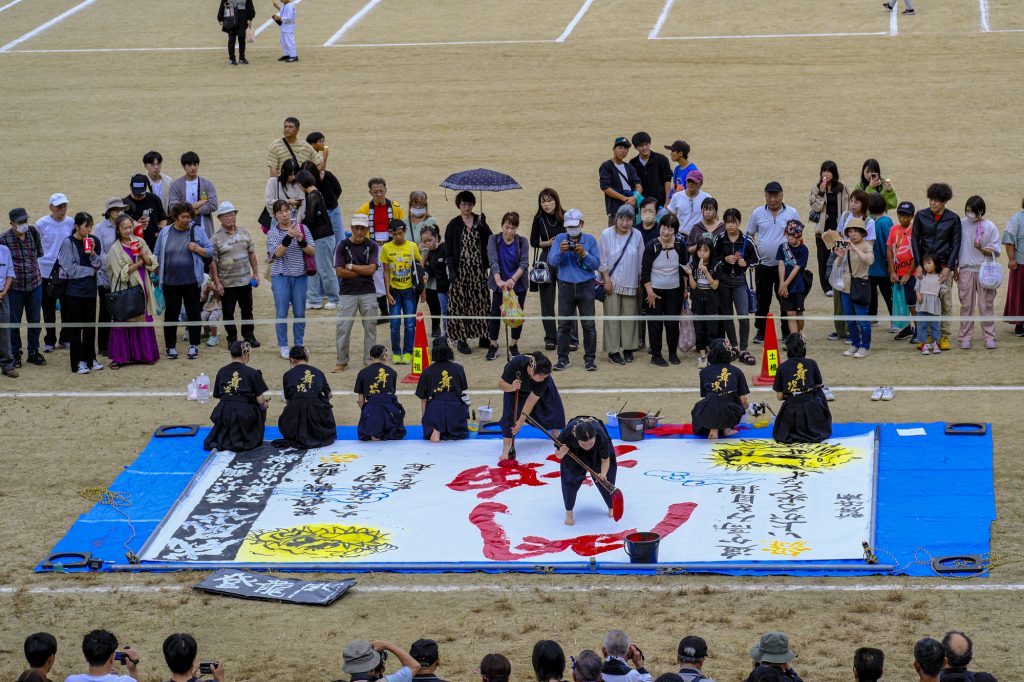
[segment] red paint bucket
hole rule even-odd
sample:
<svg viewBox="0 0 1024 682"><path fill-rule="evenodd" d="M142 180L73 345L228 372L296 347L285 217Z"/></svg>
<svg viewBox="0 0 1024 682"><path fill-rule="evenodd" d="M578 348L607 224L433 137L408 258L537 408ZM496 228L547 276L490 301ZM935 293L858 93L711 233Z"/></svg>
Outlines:
<svg viewBox="0 0 1024 682"><path fill-rule="evenodd" d="M630 563L643 564L653 564L658 562L658 550L661 538L660 534L652 532L635 532L626 536L625 540L624 549L630 559Z"/></svg>

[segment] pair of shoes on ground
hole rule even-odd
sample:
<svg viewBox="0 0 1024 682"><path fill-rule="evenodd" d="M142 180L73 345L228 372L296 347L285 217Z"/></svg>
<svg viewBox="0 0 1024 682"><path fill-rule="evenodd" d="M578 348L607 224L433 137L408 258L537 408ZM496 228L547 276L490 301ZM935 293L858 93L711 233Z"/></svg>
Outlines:
<svg viewBox="0 0 1024 682"><path fill-rule="evenodd" d="M872 401L891 401L894 397L894 387L890 386L879 387L872 393L871 398Z"/></svg>
<svg viewBox="0 0 1024 682"><path fill-rule="evenodd" d="M411 364L412 360L412 354L408 353L401 355L392 355L392 363L398 365L407 365Z"/></svg>
<svg viewBox="0 0 1024 682"><path fill-rule="evenodd" d="M866 357L870 354L870 350L866 348L861 348L852 345L842 354L847 357L862 358Z"/></svg>
<svg viewBox="0 0 1024 682"><path fill-rule="evenodd" d="M100 363L94 360L91 364L84 361L80 361L76 370L75 373L80 374L88 374L92 371L98 371L104 369L104 366Z"/></svg>
<svg viewBox="0 0 1024 682"><path fill-rule="evenodd" d="M888 3L882 3L884 8L889 11L893 11L896 7L895 0L892 4ZM916 10L912 9L905 9L901 14L908 15L914 15Z"/></svg>
<svg viewBox="0 0 1024 682"><path fill-rule="evenodd" d="M561 371L566 369L572 365L568 359L559 359L556 363L553 368L556 371ZM587 371L596 371L597 367L595 361L584 361L584 369Z"/></svg>
<svg viewBox="0 0 1024 682"><path fill-rule="evenodd" d="M190 344L187 354L188 359L192 360L198 358L198 350L196 346ZM170 360L176 360L179 356L176 348L168 348L166 351L166 357Z"/></svg>

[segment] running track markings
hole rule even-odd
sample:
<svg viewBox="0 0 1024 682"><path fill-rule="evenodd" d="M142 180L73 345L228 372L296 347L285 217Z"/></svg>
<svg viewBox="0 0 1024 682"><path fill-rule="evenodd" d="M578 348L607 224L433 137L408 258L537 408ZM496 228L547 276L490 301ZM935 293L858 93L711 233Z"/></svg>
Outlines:
<svg viewBox="0 0 1024 682"><path fill-rule="evenodd" d="M894 0L892 8L890 11L890 22L889 35L894 36L898 35L897 3L895 0Z"/></svg>
<svg viewBox="0 0 1024 682"><path fill-rule="evenodd" d="M591 6L594 0L585 0L585 1L577 13L559 37L554 41L559 43L564 42L570 35Z"/></svg>
<svg viewBox="0 0 1024 682"><path fill-rule="evenodd" d="M663 7L655 25L652 29L647 39L658 39L659 34L664 24L668 17L675 0L666 0L665 4Z"/></svg>
<svg viewBox="0 0 1024 682"><path fill-rule="evenodd" d="M274 23L273 19L268 19L261 25L255 30L255 35L259 35L268 28ZM292 4L296 5L300 4L303 0L293 0Z"/></svg>
<svg viewBox="0 0 1024 682"><path fill-rule="evenodd" d="M26 392L0 392L0 398L154 398L183 397L187 394L182 391L50 391ZM694 394L699 392L699 388L679 387L665 387L661 388L561 388L558 393L583 395L602 394ZM972 385L954 386L908 385L893 387L898 392L934 392L938 391L959 392L1017 392L1024 391L1024 386L1006 385ZM878 386L830 386L834 392L869 393L875 390ZM502 390L471 390L467 392L471 395L502 395ZM751 387L751 391L757 393L772 393L773 389L769 387ZM399 391L397 395L408 396L414 395L413 391Z"/></svg>
<svg viewBox="0 0 1024 682"><path fill-rule="evenodd" d="M323 44L323 47L331 47L347 33L352 28L356 25L373 9L379 4L381 0L370 0L355 14L330 38Z"/></svg>
<svg viewBox="0 0 1024 682"><path fill-rule="evenodd" d="M984 33L991 32L989 21L987 0L979 0L979 20L980 30Z"/></svg>
<svg viewBox="0 0 1024 682"><path fill-rule="evenodd" d="M892 591L935 592L1024 592L1024 584L992 584L976 582L968 583L959 581L954 583L922 584L908 584L897 582L888 585L870 584L812 584L808 583L790 584L783 583L757 584L709 584L685 587L687 592L695 592L707 588L714 592L736 593L747 592L785 593L796 592L888 592ZM591 593L595 588L614 592L635 592L639 584L632 582L630 584L608 583L577 585L528 584L520 585L483 584L477 585L367 585L354 587L351 593L431 593L440 594L456 592L570 593ZM83 594L150 593L192 591L192 585L120 585L61 587L30 587L0 586L0 595L12 594L22 591L32 594L50 595ZM681 590L680 586L652 585L642 584L644 592L675 593Z"/></svg>
<svg viewBox="0 0 1024 682"><path fill-rule="evenodd" d="M849 32L827 33L795 34L771 34L737 35L691 36L649 36L650 39L661 40L676 40L681 41L756 39L782 39L805 38L849 37L872 36L887 36L891 34L887 31L879 31L875 32Z"/></svg>
<svg viewBox="0 0 1024 682"><path fill-rule="evenodd" d="M11 7L16 5L23 1L24 0L12 0L12 1L1 7L0 8L0 12L2 12L10 8Z"/></svg>
<svg viewBox="0 0 1024 682"><path fill-rule="evenodd" d="M0 48L0 53L6 52L20 44L32 38L89 6L95 3L97 0L83 0L83 1L59 15L8 43Z"/></svg>

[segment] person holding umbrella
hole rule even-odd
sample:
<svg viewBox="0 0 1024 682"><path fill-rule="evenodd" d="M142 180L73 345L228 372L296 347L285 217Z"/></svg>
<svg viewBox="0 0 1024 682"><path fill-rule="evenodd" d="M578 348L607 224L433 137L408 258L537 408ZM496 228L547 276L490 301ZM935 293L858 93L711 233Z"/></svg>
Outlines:
<svg viewBox="0 0 1024 682"><path fill-rule="evenodd" d="M490 310L491 295L487 285L489 274L489 260L487 254L488 240L492 233L484 215L472 212L476 202L474 194L466 189L456 195L455 202L461 213L448 223L445 230L444 240L450 247L450 275L448 336L456 341L456 346L460 353L472 354L468 340L479 339L480 347L490 347L486 319Z"/></svg>
<svg viewBox="0 0 1024 682"><path fill-rule="evenodd" d="M613 496L601 482L615 484L617 469L614 448L603 423L599 419L589 416L578 416L569 421L557 439L562 445L555 454L560 462L560 475L562 493L565 510L565 525L574 526L574 509L578 493L587 475L587 471L580 462L595 471L589 473L597 489L608 508L608 516L613 517ZM571 453L574 457L566 457Z"/></svg>

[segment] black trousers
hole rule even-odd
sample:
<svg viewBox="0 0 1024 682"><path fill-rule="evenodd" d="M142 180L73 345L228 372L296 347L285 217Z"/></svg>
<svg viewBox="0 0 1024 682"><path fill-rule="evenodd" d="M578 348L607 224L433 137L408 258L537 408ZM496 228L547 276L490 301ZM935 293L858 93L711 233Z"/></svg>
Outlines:
<svg viewBox="0 0 1024 682"><path fill-rule="evenodd" d="M545 284L538 284L538 296L540 304L541 315L548 319L544 319L542 323L544 330L544 339L546 343L557 343L557 323L555 318L556 310L556 282Z"/></svg>
<svg viewBox="0 0 1024 682"><path fill-rule="evenodd" d="M236 326L227 322L234 320L235 306L240 307L241 320L253 320L253 309L252 286L247 284L236 287L225 287L222 299L223 320L229 345L238 339ZM241 324L242 338L248 340L254 338L254 328L252 324Z"/></svg>
<svg viewBox="0 0 1024 682"><path fill-rule="evenodd" d="M574 509L579 490L588 474L574 463L570 464L567 460L571 461L567 455L560 464L561 474L561 485L564 505L566 512ZM591 475L594 486L600 494L608 508L612 509L612 499L611 495L602 485L598 483L597 478ZM614 485L617 475L617 463L613 453L607 476L607 480Z"/></svg>
<svg viewBox="0 0 1024 682"><path fill-rule="evenodd" d="M197 284L188 284L184 285L162 285L166 304L164 334L166 349L176 348L177 323L183 304L185 308L187 322L199 322L201 317L200 288ZM188 327L189 345L198 346L200 342L201 325L191 325Z"/></svg>
<svg viewBox="0 0 1024 682"><path fill-rule="evenodd" d="M49 295L47 289L46 284L44 279L42 295L42 307L43 319L45 323L44 345L53 346L57 345L58 337L56 330L56 308L58 299ZM70 342L69 330L61 329L59 336L60 343Z"/></svg>
<svg viewBox="0 0 1024 682"><path fill-rule="evenodd" d="M238 21L233 29L227 32L227 41L229 58L235 60L235 45L236 39L238 44L238 54L241 59L245 59L246 41L246 34L247 22L243 21Z"/></svg>
<svg viewBox="0 0 1024 682"><path fill-rule="evenodd" d="M766 316L770 309L773 297L777 297L779 282L777 265L766 266L758 264L755 269L755 284L757 304L757 314L755 318L755 327L757 334L763 335L766 325Z"/></svg>
<svg viewBox="0 0 1024 682"><path fill-rule="evenodd" d="M649 333L648 343L653 357L662 357L662 329L666 339L668 356L676 356L678 351L679 331L679 321L671 321L667 322L652 320L647 322ZM659 296L653 308L648 307L645 298L642 304L648 315L655 316L679 316L681 311L683 298L683 289L682 286L670 289L653 289L654 293Z"/></svg>
<svg viewBox="0 0 1024 682"><path fill-rule="evenodd" d="M877 276L871 275L869 278L871 289L871 298L868 311L870 315L876 315L878 311L879 292L884 301L887 309L891 316L893 308L892 289L892 284L888 276Z"/></svg>
<svg viewBox="0 0 1024 682"><path fill-rule="evenodd" d="M827 263L830 253L830 251L820 235L815 235L816 256L817 264L817 280L824 294L831 291L832 287L827 278Z"/></svg>
<svg viewBox="0 0 1024 682"><path fill-rule="evenodd" d="M694 315L717 315L719 311L719 297L716 290L709 289L693 289L691 293L691 310ZM700 351L706 350L713 339L722 337L721 322L717 320L694 320L694 324L696 348Z"/></svg>
<svg viewBox="0 0 1024 682"><path fill-rule="evenodd" d="M98 294L97 298L98 304L98 323L108 323L112 321L110 313L107 306L106 294L110 292L109 288L98 285ZM110 327L105 327L101 326L97 328L97 344L99 353L103 356L107 354L110 331Z"/></svg>
<svg viewBox="0 0 1024 682"><path fill-rule="evenodd" d="M96 297L80 297L65 295L61 297L62 313L62 323L86 323L92 326L66 328L70 345L70 365L72 371L77 371L79 362L84 362L90 367L96 360L95 340L96 336Z"/></svg>

